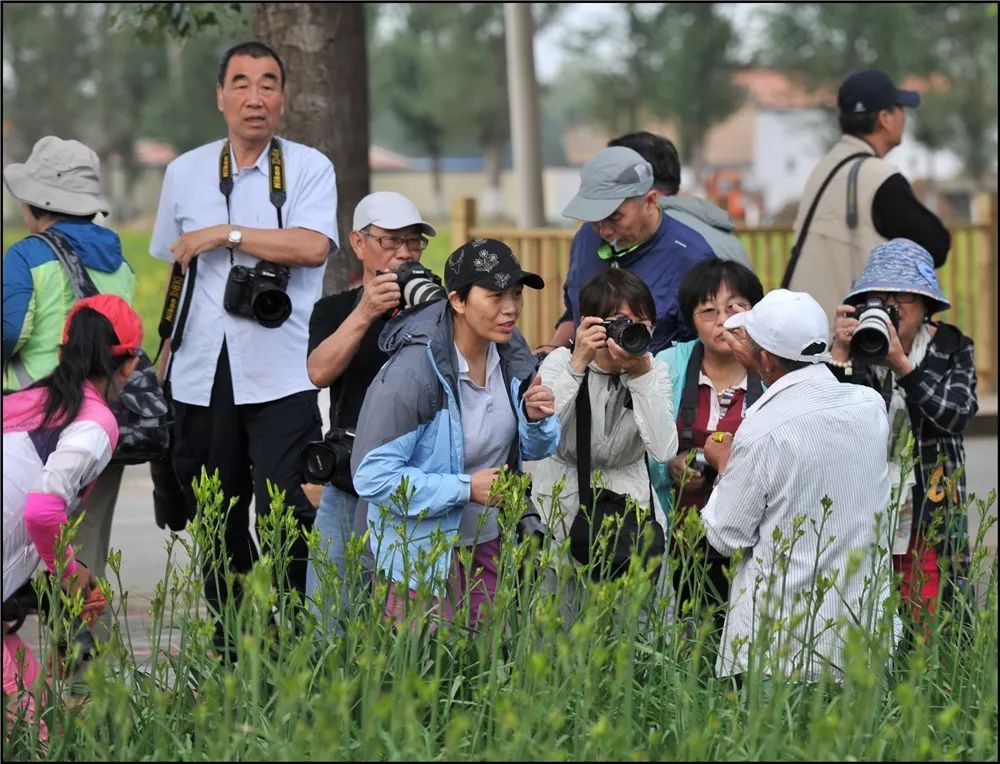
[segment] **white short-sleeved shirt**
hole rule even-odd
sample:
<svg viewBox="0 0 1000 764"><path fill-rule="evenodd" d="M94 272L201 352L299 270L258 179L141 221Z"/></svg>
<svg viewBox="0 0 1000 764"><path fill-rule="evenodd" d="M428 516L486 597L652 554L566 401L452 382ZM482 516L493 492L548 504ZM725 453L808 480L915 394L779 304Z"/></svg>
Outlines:
<svg viewBox="0 0 1000 764"><path fill-rule="evenodd" d="M239 405L271 401L305 390L316 389L309 380L306 366L309 316L321 293L324 267L292 267L287 291L292 303L292 315L278 328L264 328L252 319L232 315L223 308L224 289L231 266L229 249L221 248L199 255L195 288L181 346L172 361L171 382L174 399L189 404L209 406L217 359L225 340L231 365L234 401ZM166 170L150 250L152 256L172 262L170 247L182 234L227 222L226 200L219 188L219 157L224 142L220 140L192 150L172 161ZM336 185L333 165L320 151L279 137L285 169L287 198L281 209L285 228L306 228L327 235L333 248L338 246ZM277 228L277 212L271 202L268 175L268 153L265 148L253 166L234 172L230 223L250 228ZM259 259L236 250L232 263L253 267Z"/></svg>

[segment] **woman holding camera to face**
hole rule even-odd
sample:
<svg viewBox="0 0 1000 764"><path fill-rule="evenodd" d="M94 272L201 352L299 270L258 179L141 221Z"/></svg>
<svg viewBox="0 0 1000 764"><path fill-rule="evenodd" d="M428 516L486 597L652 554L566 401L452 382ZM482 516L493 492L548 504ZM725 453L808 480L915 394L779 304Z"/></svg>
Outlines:
<svg viewBox="0 0 1000 764"><path fill-rule="evenodd" d="M591 416L591 469L601 473L602 483L609 490L632 497L638 503L649 507L654 501L645 462L646 456L663 461L676 453L677 439L672 423L672 409L663 402L671 400L671 385L665 364L654 359L647 349L656 311L651 291L641 279L625 269L612 268L590 280L580 291L581 322L577 329L572 350L563 346L550 352L538 370L544 382L552 387L563 436L554 456L533 466L533 495L556 544L568 536L579 507L576 400L585 379L588 388ZM563 479L558 506L553 506L554 485Z"/></svg>
<svg viewBox="0 0 1000 764"><path fill-rule="evenodd" d="M899 508L892 540L895 570L902 575L902 595L918 612L925 607L932 613L938 596L952 597L950 587L942 592L940 572L947 569L950 583L966 582L969 549L964 470L964 430L977 411L976 374L972 341L953 325L931 321L931 314L951 307L938 284L931 255L921 245L899 237L876 247L854 288L836 312L831 368L845 381L868 385L880 391L886 401L892 436L891 450L893 484L900 489ZM899 487L907 437L912 433L914 440L912 456L915 462L910 478Z"/></svg>
<svg viewBox="0 0 1000 764"><path fill-rule="evenodd" d="M535 359L515 324L522 309L524 285L540 290L545 284L537 274L524 272L510 248L498 240L482 239L465 244L450 255L444 267L447 299L423 303L390 320L380 338L380 347L391 355L368 389L360 414L352 460L354 486L367 507L372 549L379 569L392 582L385 613L397 623L429 578L440 615L449 622L467 600L470 627L477 627L481 606L495 595L501 539L496 508L500 502L491 485L503 465L519 468L521 459L542 459L554 450L560 433L552 413L552 393L535 374ZM436 555L435 536L439 530L452 548ZM407 501L397 495L405 480Z"/></svg>
<svg viewBox="0 0 1000 764"><path fill-rule="evenodd" d="M672 408L677 417L669 425L679 438L678 454L667 462L650 465L652 481L666 512L677 502L678 510L668 550L673 557L680 554L678 542L687 510L703 508L713 488L716 472L704 459L705 443L713 433L725 433L716 438L730 439L742 422L747 408L762 392L762 382L744 366L727 343L724 322L735 313L748 310L763 297L762 285L754 273L738 262L712 259L697 264L688 271L679 287L678 302L685 321L697 332L697 339L675 345L657 355L668 368L672 385ZM704 541L700 541L704 552L706 581L702 581L689 564L674 568L673 582L678 604L678 614L685 614L687 602L696 611L701 603L713 608L717 626L722 626L730 586L724 572L729 560L720 555Z"/></svg>

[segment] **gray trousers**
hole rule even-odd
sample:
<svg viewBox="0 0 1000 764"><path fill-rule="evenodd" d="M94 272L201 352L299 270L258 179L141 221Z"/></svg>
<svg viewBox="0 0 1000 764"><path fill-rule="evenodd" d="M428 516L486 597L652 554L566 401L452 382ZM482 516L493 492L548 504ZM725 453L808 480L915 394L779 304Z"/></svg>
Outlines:
<svg viewBox="0 0 1000 764"><path fill-rule="evenodd" d="M112 463L99 475L91 492L78 508L76 512L86 512L73 542L74 553L97 577L105 577L113 517L124 470L124 465ZM102 625L109 630L112 622L110 605L92 630L95 636L107 638L107 634L103 632Z"/></svg>

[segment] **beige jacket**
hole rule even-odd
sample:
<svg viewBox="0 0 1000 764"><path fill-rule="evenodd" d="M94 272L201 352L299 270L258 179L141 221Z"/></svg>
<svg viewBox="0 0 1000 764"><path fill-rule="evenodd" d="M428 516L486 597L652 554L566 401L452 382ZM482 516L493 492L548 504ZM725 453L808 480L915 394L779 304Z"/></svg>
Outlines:
<svg viewBox="0 0 1000 764"><path fill-rule="evenodd" d="M795 272L789 286L791 290L808 292L815 297L829 317L832 326L835 307L839 305L863 270L872 249L887 240L875 230L872 218L872 204L876 191L890 176L900 171L894 165L875 156L874 149L862 139L845 134L812 172L806 184L794 226L797 239L809 209L820 187L831 171L842 159L859 152L870 154L872 158L863 160L858 176L857 193L858 226L851 230L847 224L847 201L848 177L854 162L849 162L839 169L823 193L810 226Z"/></svg>

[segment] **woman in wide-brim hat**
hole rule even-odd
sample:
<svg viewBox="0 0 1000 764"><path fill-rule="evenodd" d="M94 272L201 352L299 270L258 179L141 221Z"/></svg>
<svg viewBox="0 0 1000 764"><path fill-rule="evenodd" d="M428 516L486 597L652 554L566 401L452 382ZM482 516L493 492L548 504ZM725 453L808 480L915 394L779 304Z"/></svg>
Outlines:
<svg viewBox="0 0 1000 764"><path fill-rule="evenodd" d="M969 551L963 433L978 409L973 341L952 324L932 320L932 314L949 309L950 303L939 287L930 253L912 240L898 238L874 247L865 269L837 311L832 349L833 369L847 381L866 384L882 392L886 400L892 431L892 453L897 467L901 469L908 434L914 434L912 484L903 483L892 549L896 571L902 574L902 596L914 605L914 612L933 611L939 601L952 601L955 585L962 586L968 578ZM850 358L850 342L859 322L854 316L854 306L875 296L898 311L898 325L888 322L889 348L883 363L859 365Z"/></svg>

